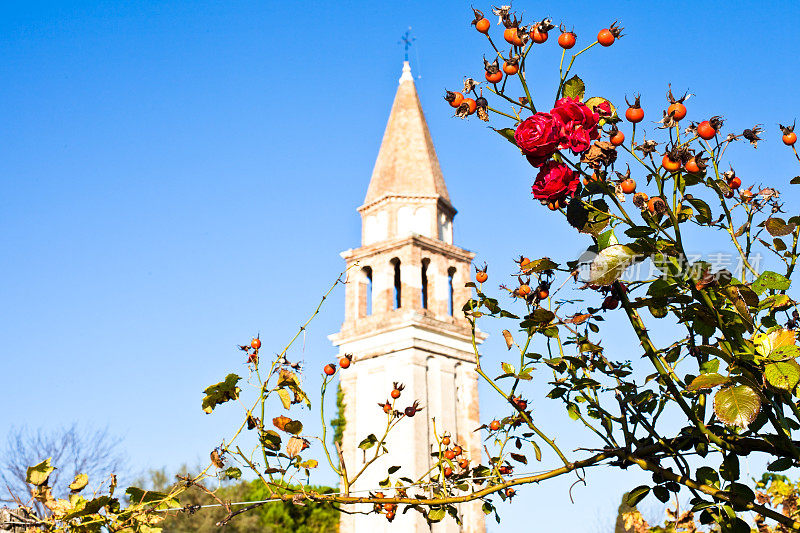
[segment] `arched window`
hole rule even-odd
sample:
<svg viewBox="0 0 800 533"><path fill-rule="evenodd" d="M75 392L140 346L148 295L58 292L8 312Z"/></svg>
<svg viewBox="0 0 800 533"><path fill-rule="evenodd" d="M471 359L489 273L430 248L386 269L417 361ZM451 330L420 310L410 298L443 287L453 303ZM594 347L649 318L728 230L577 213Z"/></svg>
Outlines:
<svg viewBox="0 0 800 533"><path fill-rule="evenodd" d="M361 269L362 277L359 284L358 305L359 317L368 316L372 314L372 282L373 276L372 269L368 266L366 266Z"/></svg>
<svg viewBox="0 0 800 533"><path fill-rule="evenodd" d="M421 301L423 309L428 309L428 274L427 276L428 268L430 263L430 259L422 259L421 274Z"/></svg>
<svg viewBox="0 0 800 533"><path fill-rule="evenodd" d="M456 271L455 267L450 267L448 270L448 291L449 295L448 300L448 305L449 315L452 316L454 315L454 279Z"/></svg>
<svg viewBox="0 0 800 533"><path fill-rule="evenodd" d="M394 258L389 262L393 265L394 271L394 288L393 309L399 309L401 306L401 276L400 261L398 258Z"/></svg>

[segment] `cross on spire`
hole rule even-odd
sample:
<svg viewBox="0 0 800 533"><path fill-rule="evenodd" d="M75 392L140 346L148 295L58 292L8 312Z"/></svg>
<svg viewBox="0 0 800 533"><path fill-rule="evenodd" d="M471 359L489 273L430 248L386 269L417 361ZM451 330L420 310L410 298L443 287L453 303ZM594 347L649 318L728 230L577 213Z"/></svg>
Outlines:
<svg viewBox="0 0 800 533"><path fill-rule="evenodd" d="M409 61L408 51L412 44L416 39L415 37L411 37L411 27L409 27L403 35L400 42L404 45L405 57L405 61Z"/></svg>

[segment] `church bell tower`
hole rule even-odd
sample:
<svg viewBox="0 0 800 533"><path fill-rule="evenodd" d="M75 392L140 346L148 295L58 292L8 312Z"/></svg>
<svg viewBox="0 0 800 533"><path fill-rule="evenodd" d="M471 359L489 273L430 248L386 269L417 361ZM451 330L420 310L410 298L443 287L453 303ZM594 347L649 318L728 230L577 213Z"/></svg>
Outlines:
<svg viewBox="0 0 800 533"><path fill-rule="evenodd" d="M380 438L386 423L386 416L378 404L387 401L394 381L406 385L394 407L401 411L417 399L424 410L412 418L403 419L391 432L387 442L388 454L371 465L350 491L377 490L391 465L403 466L391 478L406 477L416 480L436 463L430 454L438 450L433 424L440 435L446 431L461 448L473 467L481 461L477 381L470 326L460 308L472 293L465 285L470 279L470 268L474 253L453 245L453 219L455 215L413 81L409 64L406 60L363 206L358 209L362 219L362 246L341 253L350 269L345 293L345 316L340 332L329 337L341 354L353 354L353 365L339 373L345 402L345 427L342 444L343 456L348 472L357 472L375 450L360 450L357 445L372 432ZM484 533L484 518L479 502L460 504L461 527L451 517L429 526L418 512L398 513L391 524L383 515L341 514L340 533L416 532L441 533ZM408 494L425 494L426 488L414 488Z"/></svg>

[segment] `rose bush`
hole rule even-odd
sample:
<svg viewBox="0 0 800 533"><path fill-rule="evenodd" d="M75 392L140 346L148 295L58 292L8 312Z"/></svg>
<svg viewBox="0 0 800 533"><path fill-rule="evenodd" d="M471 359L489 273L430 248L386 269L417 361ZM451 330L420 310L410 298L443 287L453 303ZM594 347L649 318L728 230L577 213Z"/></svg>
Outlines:
<svg viewBox="0 0 800 533"><path fill-rule="evenodd" d="M507 121L497 132L514 144L537 170L531 193L575 229L575 240L584 239L588 254L560 261L520 257L512 284L497 287L507 301L491 296L485 266L469 285L475 292L462 308L476 335L478 320L494 319L510 324L501 334L513 359L500 362L475 350L475 371L505 401L506 411L478 428L486 434L485 457L456 459L462 450L449 433L432 432L440 448L430 456L431 469L417 479L396 476L398 465L376 473L381 490L354 495L348 487L388 453L387 435L408 417L425 415L416 401L402 411L390 401L378 405L386 415L386 426L361 436L362 464L346 465L339 449L331 453L324 422L320 436L309 435L291 415L312 401L303 389L300 364L287 361L286 354L319 311L319 306L282 351L262 350L260 338L240 346L249 377L232 374L206 389L201 408L208 413L229 402L243 415L228 437L210 453L210 466L163 493L128 487L124 500L114 496L117 478L106 479L107 493L83 491L89 481L84 474L72 481L69 500L52 497L50 459L28 468L31 498L42 502L52 514L42 517L23 507L20 520L44 531L156 532L165 512L196 512L196 506L181 507L178 497L190 486L212 496L225 511L221 525L267 501L369 504L366 511L392 521L398 513L420 512L430 524L452 517L460 522L459 504L480 500L484 514L496 514L496 501L516 497L518 487L569 474L578 485L592 466L646 471L648 482L628 492L629 506L650 495L662 502L689 500L690 509L670 526L653 531L691 531L696 518L708 531L750 533L749 519L764 533L771 530L766 520L777 523L778 531L800 531L796 499L779 510L782 499L763 492L740 468L740 457L759 454L773 473L800 466L800 345L800 304L789 291L800 251L800 214L788 215L776 188L742 184L725 155L728 145L743 139L756 146L763 128L721 132L722 120L700 116L704 128L680 122L692 111L669 93L654 138L646 139L635 127L645 116L638 97L625 114L631 124L624 141L610 142L622 132L613 104L598 96L586 99L584 81L570 73L576 58L597 45L610 46L622 35L616 23L600 31L596 40L572 55L566 69L560 68L554 108L548 113L538 112L526 76L526 57L534 46L543 46L554 26L548 18L524 26L508 5L492 9L502 22L510 49L494 44L488 19L475 9L474 27L486 36L498 59L487 64L486 86L467 78L462 94L448 91L445 97L458 116ZM586 447L562 451L547 420L534 420L533 409L539 401L562 402L569 419L586 429ZM710 235L724 235L741 260L733 272L688 257L687 243L694 238L705 244ZM221 479L238 479L246 470L265 488L264 500L238 509L215 494ZM329 469L341 478L341 493L321 494L309 490L311 471L321 465L302 454L312 447L320 448ZM601 333L607 314L614 313L637 339L618 353L603 346ZM340 371L360 362L348 360L326 366L318 406L323 421L324 395ZM648 257L658 273L645 279L628 279L624 268ZM752 258L761 251L773 255L774 271L758 272ZM796 153L793 127L781 126L783 142ZM562 29L562 58L575 43L575 34ZM518 464L538 473L514 473ZM500 60L506 77L498 77Z"/></svg>

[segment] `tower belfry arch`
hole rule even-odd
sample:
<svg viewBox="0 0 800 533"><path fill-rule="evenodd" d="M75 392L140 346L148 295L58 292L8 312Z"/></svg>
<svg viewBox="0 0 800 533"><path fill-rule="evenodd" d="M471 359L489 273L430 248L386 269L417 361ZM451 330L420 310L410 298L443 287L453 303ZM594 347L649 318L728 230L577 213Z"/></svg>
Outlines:
<svg viewBox="0 0 800 533"><path fill-rule="evenodd" d="M387 401L393 382L401 382L406 386L395 406L401 410L417 399L425 409L417 416L403 420L394 429L386 442L390 453L374 463L350 490L375 489L391 465L403 465L394 476L415 479L429 470L434 461L430 454L437 448L432 419L436 420L436 432L448 432L474 466L481 461L480 434L473 431L479 426L478 389L470 326L460 307L471 295L466 286L474 253L453 244L453 219L457 211L452 205L409 67L406 60L363 205L357 209L362 219L362 246L341 253L349 268L354 265L345 290L345 316L340 332L329 337L342 354L353 354L353 366L340 373L346 423L341 447L348 472L357 471L368 458L357 446L366 437L385 428L386 416L377 404ZM459 505L462 526L451 519L429 526L418 512L399 513L391 524L381 515L342 514L340 533L409 532L484 533L484 516L478 501Z"/></svg>

